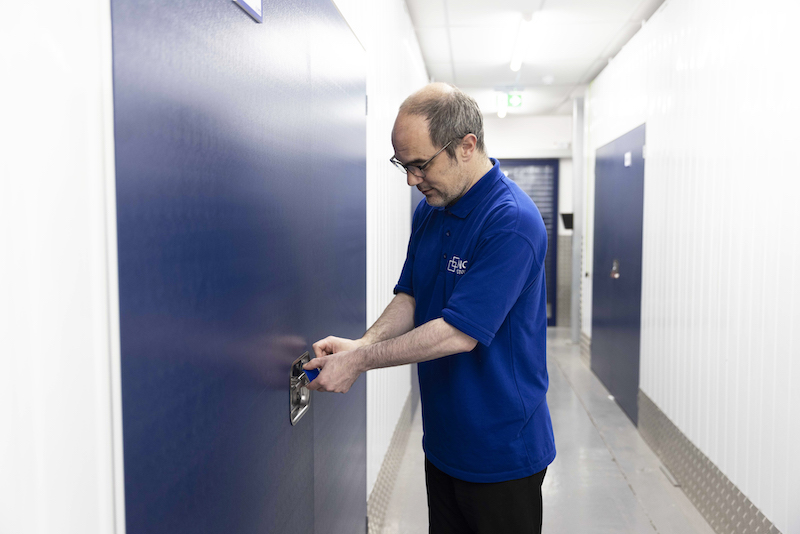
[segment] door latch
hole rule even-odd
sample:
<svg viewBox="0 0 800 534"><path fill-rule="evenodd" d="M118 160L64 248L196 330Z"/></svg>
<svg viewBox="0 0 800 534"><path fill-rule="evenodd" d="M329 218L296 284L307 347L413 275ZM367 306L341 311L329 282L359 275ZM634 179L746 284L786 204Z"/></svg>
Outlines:
<svg viewBox="0 0 800 534"><path fill-rule="evenodd" d="M618 279L620 278L619 265L619 261L616 259L614 259L612 265L612 269L610 275L611 279Z"/></svg>
<svg viewBox="0 0 800 534"><path fill-rule="evenodd" d="M306 386L313 380L319 372L319 370L305 371L302 366L311 360L309 352L306 352L293 362L290 371L290 416L291 424L295 425L309 409L311 400L311 392Z"/></svg>

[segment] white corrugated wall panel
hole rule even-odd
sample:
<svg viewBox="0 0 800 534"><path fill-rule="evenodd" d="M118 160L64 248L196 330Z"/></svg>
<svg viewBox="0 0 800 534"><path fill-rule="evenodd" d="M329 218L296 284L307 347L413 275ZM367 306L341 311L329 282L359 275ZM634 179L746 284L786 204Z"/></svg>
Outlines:
<svg viewBox="0 0 800 534"><path fill-rule="evenodd" d="M118 325L110 4L97 0L74 4L9 2L0 5L0 68L4 80L0 105L0 361L0 533L125 534L124 510Z"/></svg>
<svg viewBox="0 0 800 534"><path fill-rule="evenodd" d="M800 102L794 94L799 84L795 53L800 49L800 34L794 26L800 18L800 8L795 2L772 0L758 4L717 0L669 0L592 84L588 95L587 184L588 201L586 265L591 269L593 210L594 156L595 150L641 123L647 123L642 308L641 388L699 449L784 533L800 534L800 517L796 505L800 497L800 460L789 448L800 441L800 394L792 382L798 379L800 308L800 217L800 173L796 159ZM591 279L584 279L584 325L591 325Z"/></svg>
<svg viewBox="0 0 800 534"><path fill-rule="evenodd" d="M392 155L391 132L397 110L404 99L427 82L427 75L414 30L404 2L393 0L337 0L336 4L366 49L367 55L367 90L369 106L367 123L367 328L375 321L393 297L392 291L399 277L405 258L410 231L411 193L404 176L388 162ZM367 495L372 490L411 386L410 367L402 367L369 371L367 378Z"/></svg>

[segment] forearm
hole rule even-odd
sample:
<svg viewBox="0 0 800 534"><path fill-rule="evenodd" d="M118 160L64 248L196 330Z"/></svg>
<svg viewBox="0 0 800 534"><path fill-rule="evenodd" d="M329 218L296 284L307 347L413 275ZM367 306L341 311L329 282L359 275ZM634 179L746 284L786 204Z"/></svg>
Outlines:
<svg viewBox="0 0 800 534"><path fill-rule="evenodd" d="M470 351L477 345L477 341L439 318L428 322L403 334L383 341L367 344L360 340L345 340L330 337L315 344L314 349L318 357L303 366L306 370L321 369L320 375L307 386L310 390L346 393L361 374L371 369L401 365L409 363L426 361L449 355ZM398 324L407 325L401 321L387 320L386 324L396 329ZM398 330L377 328L378 332L387 335Z"/></svg>
<svg viewBox="0 0 800 534"><path fill-rule="evenodd" d="M410 331L414 328L414 322L415 300L412 296L401 292L396 295L386 308L379 318L367 331L361 339L367 345L376 343L398 337Z"/></svg>
<svg viewBox="0 0 800 534"><path fill-rule="evenodd" d="M426 361L454 354L470 351L477 345L477 341L439 318L411 330L404 334L369 345L363 346L352 353L357 360L362 372L373 369Z"/></svg>

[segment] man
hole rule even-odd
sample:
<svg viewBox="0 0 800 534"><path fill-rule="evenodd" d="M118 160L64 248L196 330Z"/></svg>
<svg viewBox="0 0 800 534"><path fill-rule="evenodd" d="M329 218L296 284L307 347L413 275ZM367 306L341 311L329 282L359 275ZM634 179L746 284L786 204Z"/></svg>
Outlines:
<svg viewBox="0 0 800 534"><path fill-rule="evenodd" d="M392 301L374 325L358 340L328 337L314 344L315 358L305 368L322 370L308 389L345 393L362 372L372 369L418 362L423 419L430 526L431 533L455 533L542 532L541 486L547 467L556 455L547 401L545 258L548 237L540 214L530 198L502 173L496 160L488 158L484 149L482 115L475 101L453 86L432 83L409 97L400 108L391 137L395 153L391 161L407 175L407 182L426 195L414 214L408 254Z"/></svg>

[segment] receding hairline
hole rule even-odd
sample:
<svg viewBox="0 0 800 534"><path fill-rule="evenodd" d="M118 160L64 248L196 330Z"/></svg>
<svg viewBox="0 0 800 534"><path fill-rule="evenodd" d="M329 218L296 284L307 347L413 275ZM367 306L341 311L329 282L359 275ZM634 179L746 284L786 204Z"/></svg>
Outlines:
<svg viewBox="0 0 800 534"><path fill-rule="evenodd" d="M399 113L404 113L409 114L420 115L421 113L415 109L419 105L442 99L449 95L459 91L455 86L442 82L436 82L427 85L408 96L400 106Z"/></svg>
<svg viewBox="0 0 800 534"><path fill-rule="evenodd" d="M486 153L483 137L484 133L482 114L476 101L466 93L453 85L439 82L426 85L411 95L402 103L398 112L397 120L402 120L402 117L419 117L427 123L428 134L432 144L439 146L447 145L454 139L462 138L466 135L473 134L477 140L477 147L480 153ZM446 152L451 159L456 159L456 149L459 144L454 144L447 147Z"/></svg>

